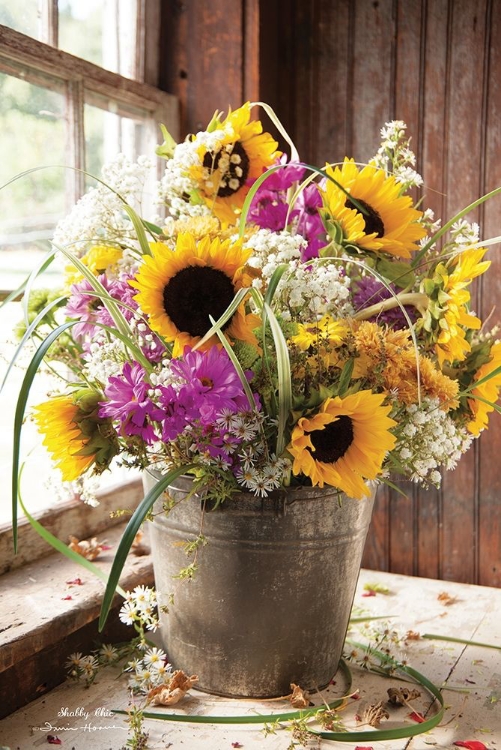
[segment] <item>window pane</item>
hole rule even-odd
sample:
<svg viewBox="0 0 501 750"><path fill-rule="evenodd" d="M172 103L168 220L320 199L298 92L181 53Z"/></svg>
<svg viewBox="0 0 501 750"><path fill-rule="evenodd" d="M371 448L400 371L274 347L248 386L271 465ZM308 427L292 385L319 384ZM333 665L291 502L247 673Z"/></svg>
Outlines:
<svg viewBox="0 0 501 750"><path fill-rule="evenodd" d="M129 78L134 78L136 74L135 63L137 0L59 0L59 48Z"/></svg>
<svg viewBox="0 0 501 750"><path fill-rule="evenodd" d="M39 38L39 0L22 0L22 2L17 2L14 0L0 0L0 24L9 27L34 38Z"/></svg>
<svg viewBox="0 0 501 750"><path fill-rule="evenodd" d="M129 116L119 115L96 106L86 104L84 111L84 125L86 141L86 171L95 176L100 176L102 166L113 160L116 155L123 154L134 162L139 156L144 155L154 158L155 137L158 125L145 115ZM146 217L151 218L158 213L159 208L155 204L156 195L155 174L151 171L149 181L144 185L142 207ZM86 187L94 186L95 182L90 178L86 178Z"/></svg>
<svg viewBox="0 0 501 750"><path fill-rule="evenodd" d="M50 238L55 225L65 212L65 182L68 176L65 170L53 166L24 176L3 188L0 194L0 290L15 289L40 260L49 247L45 241ZM64 99L62 95L8 75L0 74L0 185L4 185L8 180L26 170L36 167L65 164L65 144Z"/></svg>

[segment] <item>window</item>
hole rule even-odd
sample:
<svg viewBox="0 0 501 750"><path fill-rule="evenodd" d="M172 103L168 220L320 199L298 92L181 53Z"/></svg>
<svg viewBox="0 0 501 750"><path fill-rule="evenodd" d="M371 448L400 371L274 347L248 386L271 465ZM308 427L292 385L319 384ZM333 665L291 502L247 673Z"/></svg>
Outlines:
<svg viewBox="0 0 501 750"><path fill-rule="evenodd" d="M22 171L40 167L3 188L0 193L0 301L16 290L47 252L55 226L92 182L83 172L99 175L101 166L120 152L133 159L142 154L152 155L161 135L158 123L164 123L173 135L177 136L177 100L154 86L158 75L157 55L160 30L160 0L30 0L22 3L0 0L0 153L0 185L4 185ZM15 400L22 375L21 368L15 368L0 396L0 471L5 478L11 474L9 468ZM13 332L23 313L19 301L0 308L0 383L13 350ZM54 499L41 491L43 472L50 473L48 459L30 457L30 472L22 486L31 511L45 507ZM10 518L9 483L5 480L0 488L0 525ZM55 265L44 276L42 284L58 286L60 275ZM25 456L38 439L28 426L24 451ZM34 398L43 401L46 385L40 385Z"/></svg>

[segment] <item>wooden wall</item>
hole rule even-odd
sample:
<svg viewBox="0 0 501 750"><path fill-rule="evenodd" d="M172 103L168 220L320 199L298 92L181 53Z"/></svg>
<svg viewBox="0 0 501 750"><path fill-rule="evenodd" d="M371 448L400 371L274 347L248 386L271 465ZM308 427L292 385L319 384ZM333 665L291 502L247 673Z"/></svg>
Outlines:
<svg viewBox="0 0 501 750"><path fill-rule="evenodd" d="M425 183L424 203L445 219L501 182L501 0L231 0L212 0L202 3L168 0L164 5L171 31L163 53L163 86L181 97L183 132L201 128L216 108L235 107L247 99L268 101L293 137L303 161L320 164L348 155L362 161L373 155L378 145L380 128L391 118L405 120ZM501 586L501 415L493 416L490 427L454 472L446 473L441 491L425 491L410 487L407 498L383 489L379 494L364 561L367 567L435 578ZM474 309L485 319L497 304L501 293L501 250L494 246L489 253L494 268L477 285ZM480 223L483 237L501 236L501 201L496 198L468 217ZM501 323L501 305L491 317Z"/></svg>

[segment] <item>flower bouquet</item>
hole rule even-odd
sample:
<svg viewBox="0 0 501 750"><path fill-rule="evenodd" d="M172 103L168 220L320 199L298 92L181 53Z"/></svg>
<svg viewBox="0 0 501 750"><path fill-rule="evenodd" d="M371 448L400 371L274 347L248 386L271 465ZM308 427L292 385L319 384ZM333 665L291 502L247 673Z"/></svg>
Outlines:
<svg viewBox="0 0 501 750"><path fill-rule="evenodd" d="M105 619L129 545L157 497L182 474L192 477L192 494L201 493L215 505L228 504L237 493L248 492L265 502L282 488L319 487L359 500L370 496L380 481L396 487L401 479L435 487L486 427L501 385L501 343L470 309L470 284L490 266L477 226L464 218L485 196L443 225L413 200L422 184L402 121L384 125L380 149L366 165L349 158L317 167L303 164L272 109L262 104L291 150L281 154L276 141L251 114L250 102L224 116L217 111L206 129L175 145L166 130L158 154L165 159L165 171L158 185L159 217L143 218L138 200L149 163L145 158L134 164L120 156L56 229L52 251L67 261L65 289L59 297L33 296L28 303L32 320L22 338L44 337L29 369L18 408L19 433L30 383L43 359L64 365L61 390L33 409L33 418L64 481L73 482L106 471L115 460L127 467L157 470L162 477L133 515L116 555L103 606ZM17 499L17 453L14 470L14 507Z"/></svg>

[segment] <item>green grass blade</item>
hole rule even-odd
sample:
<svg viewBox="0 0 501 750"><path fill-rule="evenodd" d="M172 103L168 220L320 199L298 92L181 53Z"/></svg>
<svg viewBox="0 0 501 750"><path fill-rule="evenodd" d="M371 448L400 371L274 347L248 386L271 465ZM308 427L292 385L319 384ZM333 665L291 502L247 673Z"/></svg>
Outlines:
<svg viewBox="0 0 501 750"><path fill-rule="evenodd" d="M5 299L0 302L0 308L20 296L27 287L33 275L37 276L45 270L51 264L54 259L54 251L51 251L49 257L46 257L30 274L20 285L19 287L8 294Z"/></svg>
<svg viewBox="0 0 501 750"><path fill-rule="evenodd" d="M147 516L155 501L167 487L181 475L193 469L195 465L192 464L172 469L164 475L152 489L148 492L134 512L127 525L117 550L110 573L102 604L99 622L100 633L104 627L112 602L126 559L138 530Z"/></svg>
<svg viewBox="0 0 501 750"><path fill-rule="evenodd" d="M498 187L470 204L459 212L440 228L421 249L416 255L412 262L412 266L414 269L420 261L433 246L457 221L489 199L501 193L501 187ZM479 242L477 246L481 247L483 243Z"/></svg>
<svg viewBox="0 0 501 750"><path fill-rule="evenodd" d="M229 320L249 293L250 289L248 288L243 288L238 290L233 300L221 316L211 327L197 344L192 348L197 349L209 340Z"/></svg>
<svg viewBox="0 0 501 750"><path fill-rule="evenodd" d="M471 640L452 637L434 634L427 634L427 633L420 636L424 639L428 639L445 641L450 642L463 644L471 646L475 646L494 649L500 651L501 651L501 646L496 645L483 642L479 642Z"/></svg>
<svg viewBox="0 0 501 750"><path fill-rule="evenodd" d="M151 252L145 230L143 221L130 205L124 201L124 209L128 215L132 223L143 254L146 255L151 255Z"/></svg>
<svg viewBox="0 0 501 750"><path fill-rule="evenodd" d="M88 267L84 264L70 251L65 248L57 247L56 249L63 253L91 285L93 289L103 301L115 324L118 330L132 339L132 332L116 301L109 296L106 289Z"/></svg>
<svg viewBox="0 0 501 750"><path fill-rule="evenodd" d="M290 362L288 349L286 340L275 315L269 304L264 303L264 312L269 321L275 345L277 358L278 396L278 414L276 455L281 456L286 447L285 443L286 437L286 427L292 407L292 395Z"/></svg>
<svg viewBox="0 0 501 750"><path fill-rule="evenodd" d="M291 151L290 159L295 162L299 162L299 155L294 143L283 125L273 109L269 104L260 101L256 102L252 102L250 106L260 106L267 114L275 126L289 146Z"/></svg>
<svg viewBox="0 0 501 750"><path fill-rule="evenodd" d="M264 300L267 304L271 306L272 301L280 281L287 268L287 264L281 264L276 268L271 277L265 294Z"/></svg>
<svg viewBox="0 0 501 750"><path fill-rule="evenodd" d="M38 276L53 262L57 250L53 248L47 252L47 253L43 260L35 267L28 277L26 282L25 291L22 302L23 314L26 326L29 324L28 315L28 308L32 287Z"/></svg>
<svg viewBox="0 0 501 750"><path fill-rule="evenodd" d="M19 503L26 517L30 524L39 535L43 539L55 550L87 570L106 584L109 578L104 571L97 567L94 563L75 552L50 532L31 515L26 508L22 499L20 490L19 492ZM125 592L119 586L117 589L118 593L125 597ZM22 468L19 475L21 479Z"/></svg>
<svg viewBox="0 0 501 750"><path fill-rule="evenodd" d="M17 509L18 489L19 485L18 480L20 451L22 427L24 419L29 392L34 378L45 355L52 344L62 333L72 326L78 321L72 321L64 324L55 329L42 343L35 353L26 371L19 393L15 414L14 423L13 446L12 485L12 518L14 551L17 552Z"/></svg>
<svg viewBox="0 0 501 750"><path fill-rule="evenodd" d="M491 379L501 374L501 365L483 377L477 380L470 384L470 386L462 390L459 394L459 396L466 394L470 391L487 382Z"/></svg>
<svg viewBox="0 0 501 750"><path fill-rule="evenodd" d="M216 332L220 341L233 365L239 377L248 400L250 409L255 412L256 408L256 405L250 385L241 365L224 333L218 328ZM213 321L212 316L210 316L211 323Z"/></svg>
<svg viewBox="0 0 501 750"><path fill-rule="evenodd" d="M57 306L67 298L63 297L60 297L47 305L36 317L27 329L20 342L14 354L9 363L6 373L0 386L0 392L1 392L14 365L25 344L33 332L37 327L39 323L52 308Z"/></svg>

